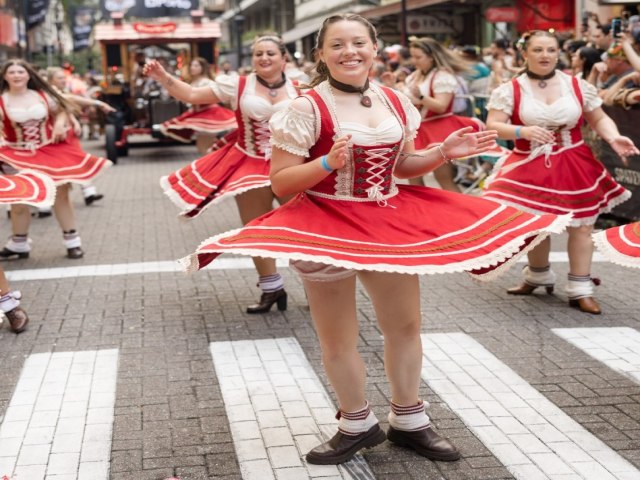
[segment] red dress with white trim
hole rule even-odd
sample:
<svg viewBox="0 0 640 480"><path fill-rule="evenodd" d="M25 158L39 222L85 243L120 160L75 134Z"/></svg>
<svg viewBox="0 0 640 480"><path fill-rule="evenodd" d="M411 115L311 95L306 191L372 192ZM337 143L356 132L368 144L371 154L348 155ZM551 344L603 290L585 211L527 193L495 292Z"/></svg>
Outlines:
<svg viewBox="0 0 640 480"><path fill-rule="evenodd" d="M161 178L160 183L165 193L181 210L180 216L195 217L211 205L249 190L270 185L269 173L270 163L266 157L270 149L269 143L270 135L268 123L273 113L284 109L297 94L294 84L288 80L285 87L289 98L276 104L272 104L255 93L256 78L254 73L246 77L227 77L216 81L212 87L217 97L234 108L238 126L237 131L232 133L230 138L236 137L236 141L211 152L172 174Z"/></svg>
<svg viewBox="0 0 640 480"><path fill-rule="evenodd" d="M635 222L629 224L607 229L593 234L594 242L600 253L604 255L609 261L620 265L629 267L640 268L640 222Z"/></svg>
<svg viewBox="0 0 640 480"><path fill-rule="evenodd" d="M236 118L234 112L217 104L209 104L211 105L193 106L182 114L161 124L160 129L163 134L184 143L190 143L198 133L205 134L216 134L237 128ZM192 86L197 87L208 86L214 82L213 80L206 78L193 83Z"/></svg>
<svg viewBox="0 0 640 480"><path fill-rule="evenodd" d="M487 200L432 188L395 184L393 171L405 142L413 139L420 119L417 111L403 94L371 84L371 90L389 109L390 115L375 128L353 123L339 122L335 112L335 103L328 82L323 82L306 95L314 105L315 114L309 115L291 108L274 116L270 123L273 134L272 144L294 154L314 159L328 153L336 136L352 134L351 158L344 167L330 174L318 184L271 212L251 222L242 228L212 237L201 244L195 254L183 260L188 270L202 268L223 252L264 257L308 261L356 270L425 274L468 271L486 279L496 276L523 251L535 245L551 232L562 232L569 218L550 215L536 216Z"/></svg>
<svg viewBox="0 0 640 480"><path fill-rule="evenodd" d="M26 170L18 174L8 175L0 174L0 204L26 204L41 207L51 206L54 203L56 187L51 178L38 172Z"/></svg>
<svg viewBox="0 0 640 480"><path fill-rule="evenodd" d="M48 100L44 93L36 92L41 96L41 101L28 110L12 108L7 108L4 99L0 95L0 106L3 116L3 137L0 143L0 161L5 162L20 171L28 169L40 172L52 178L56 185L72 182L82 184L89 184L106 168L113 163L102 157L95 156L83 151L79 141L71 130L65 140L59 143L51 143L51 138L53 127L53 118Z"/></svg>
<svg viewBox="0 0 640 480"><path fill-rule="evenodd" d="M631 194L615 181L601 162L596 159L591 150L583 141L580 128L583 121L582 112L595 110L602 103L594 87L583 81L560 72L556 72L560 76L563 95L550 106L534 98L527 76L520 76L501 86L493 92L487 108L503 111L511 116L511 123L515 125L535 125L555 130L557 141L553 144L535 144L523 139L516 139L514 151L497 163L483 196L516 207L531 213L573 214L571 226L589 225L594 224L599 214L606 212L629 198Z"/></svg>

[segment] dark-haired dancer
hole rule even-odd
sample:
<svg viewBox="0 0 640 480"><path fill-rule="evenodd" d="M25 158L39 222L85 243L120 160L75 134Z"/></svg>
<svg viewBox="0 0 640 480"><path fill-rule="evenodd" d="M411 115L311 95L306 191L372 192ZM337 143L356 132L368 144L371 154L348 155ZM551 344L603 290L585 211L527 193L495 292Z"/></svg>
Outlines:
<svg viewBox="0 0 640 480"><path fill-rule="evenodd" d="M152 78L160 82L172 96L182 101L196 105L220 102L230 104L236 115L238 130L233 135L235 142L194 161L188 166L161 179L161 185L167 195L181 210L180 215L194 217L210 206L227 198L234 197L237 203L243 225L273 209L274 195L270 187L268 159L270 132L267 124L274 113L284 109L297 94L296 86L283 75L287 57L286 50L280 38L273 35L257 37L252 47L252 64L255 72L245 77L222 76L210 86L195 88L170 76L156 61L150 61L144 71ZM253 261L259 276L259 283L262 293L259 303L247 307L247 313L263 313L269 311L275 302L279 310L286 310L287 296L281 275L277 272L275 259L254 257Z"/></svg>
<svg viewBox="0 0 640 480"><path fill-rule="evenodd" d="M215 103L207 105L194 105L182 114L161 124L160 129L163 134L185 143L190 143L195 136L197 149L200 154L204 154L214 142L217 134L237 128L237 124L234 113L230 110ZM214 83L209 64L203 57L196 57L191 60L184 80L194 88L209 87Z"/></svg>
<svg viewBox="0 0 640 480"><path fill-rule="evenodd" d="M593 155L589 147L583 142L580 129L583 119L623 158L639 153L630 139L620 135L615 124L600 107L602 102L594 88L586 82L556 70L560 50L557 39L547 31L536 31L525 38L523 54L527 63L526 72L494 91L489 102L488 126L497 130L501 138L515 140L516 147L513 153L500 161L484 196L531 213L571 214L573 218L568 233L569 274L566 290L570 305L590 314L599 314L601 310L594 298L591 271L593 248L591 237L593 226L599 214L607 211L629 198L630 194L611 177L605 168ZM515 295L530 295L539 286L545 287L550 294L553 290L556 278L549 264L550 242L549 238L528 254L529 264L524 270L524 283L507 291Z"/></svg>
<svg viewBox="0 0 640 480"><path fill-rule="evenodd" d="M375 28L360 15L334 15L325 20L317 36L318 76L311 84L315 87L271 119L273 153L271 172L272 186L277 195L298 195L284 205L240 229L208 239L190 259L193 268L204 266L222 252L290 259L303 280L316 330L321 344L323 364L338 399L338 434L306 455L308 463L337 464L350 460L359 450L381 443L386 438L433 460L452 461L460 458L457 448L433 431L419 392L422 359L419 275L473 270L481 278L489 278L515 260L520 249L536 244L551 231L561 231L568 220L551 215L535 216L484 199L418 186L397 185L394 178L412 178L423 175L453 158L481 154L495 145L496 132L470 133L470 128L451 133L440 145L416 153L413 144L421 116L404 94L369 83L368 74L378 51ZM358 349L359 328L356 312L356 277L360 280L372 301L384 339L384 360L391 393L390 429L385 436L366 400L366 370Z"/></svg>
<svg viewBox="0 0 640 480"><path fill-rule="evenodd" d="M82 150L78 140L70 135L70 107L67 101L52 87L24 60L14 59L6 62L0 71L0 121L2 125L2 140L0 144L0 160L18 170L31 169L50 176L57 186L54 213L63 231L63 243L67 251L67 257L77 259L83 256L80 237L77 231L73 206L69 199L70 182L88 184L112 162L89 154ZM0 258L28 258L31 248L28 232L31 217L29 208L22 204L14 204L11 208L11 216L13 235L0 253Z"/></svg>

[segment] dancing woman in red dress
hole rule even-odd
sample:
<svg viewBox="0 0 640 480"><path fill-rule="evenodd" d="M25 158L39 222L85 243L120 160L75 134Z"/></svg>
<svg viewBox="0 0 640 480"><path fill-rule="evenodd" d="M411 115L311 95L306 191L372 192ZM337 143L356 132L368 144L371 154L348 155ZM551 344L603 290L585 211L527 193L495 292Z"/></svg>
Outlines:
<svg viewBox="0 0 640 480"><path fill-rule="evenodd" d="M11 205L17 203L31 205L38 207L48 207L53 203L55 195L55 186L51 178L35 171L25 171L19 174L11 175L0 175L0 204ZM29 320L28 315L20 306L21 292L11 290L3 268L0 264L0 312L8 319L11 330L15 333L20 333L25 330Z"/></svg>
<svg viewBox="0 0 640 480"><path fill-rule="evenodd" d="M0 72L0 122L2 126L2 135L0 139L0 161L20 171L27 169L38 171L52 178L57 187L54 212L63 232L63 242L69 258L81 258L83 254L80 237L77 231L73 206L69 198L70 182L87 184L112 163L106 159L88 154L81 149L78 139L69 133L69 103L39 76L27 62L19 59L6 61ZM14 204L11 208L11 215L13 235L0 253L0 258L28 258L31 248L28 232L31 217L29 209L25 204Z"/></svg>
<svg viewBox="0 0 640 480"><path fill-rule="evenodd" d="M189 143L196 137L196 145L199 153L204 154L213 143L217 134L237 128L234 112L217 104L213 103L206 105L193 105L185 112L179 116L162 123L160 129L163 134L184 143ZM195 57L190 62L186 81L195 88L209 86L214 83L210 70L209 63L203 57Z"/></svg>
<svg viewBox="0 0 640 480"><path fill-rule="evenodd" d="M582 140L580 127L584 119L622 157L638 154L638 150L630 139L619 134L617 126L601 109L602 102L593 86L584 81L556 70L560 50L557 39L548 31L535 31L525 38L523 54L527 64L526 72L494 90L488 105L489 112L487 124L498 131L501 138L515 140L515 149L511 154L500 160L484 194L485 198L489 198L531 213L572 214L572 219L568 234L569 275L566 290L570 305L590 314L599 314L601 310L593 295L594 291L591 275L593 247L591 236L597 217L630 197L630 193L615 181ZM512 295L530 295L538 287L544 287L552 294L556 277L549 264L550 242L548 238L528 255L529 264L524 270L524 283L507 291Z"/></svg>
<svg viewBox="0 0 640 480"><path fill-rule="evenodd" d="M208 104L220 102L230 104L236 115L238 129L226 137L232 140L224 146L196 160L189 165L161 179L160 183L166 194L181 210L180 215L194 217L210 206L227 198L235 198L243 225L272 210L275 197L270 187L269 170L270 134L268 123L273 113L283 110L298 93L295 85L283 74L287 59L285 46L280 38L273 35L265 35L257 38L252 47L252 63L254 72L246 76L219 76L211 86L196 88L169 76L156 61L150 61L145 68L145 72L164 86L172 96L182 101L193 104ZM275 303L280 310L286 310L287 296L281 275L277 272L275 259L254 257L253 261L259 276L259 283L262 293L259 303L247 307L247 313L263 313L269 311Z"/></svg>
<svg viewBox="0 0 640 480"><path fill-rule="evenodd" d="M200 268L224 252L275 258L287 258L302 277L322 351L323 364L339 401L338 434L306 455L308 463L336 464L348 461L362 448L374 446L387 439L433 460L451 461L459 458L458 449L432 429L419 393L422 357L419 274L471 271L480 279L493 278L516 260L519 252L540 242L551 232L561 232L569 219L552 215L536 216L483 199L426 187L396 184L395 178L412 178L423 175L453 158L480 154L495 146L496 131L471 133L471 128L455 131L437 146L416 153L413 142L421 121L420 114L403 93L368 83L368 73L378 52L375 28L359 15L343 14L326 18L318 34L316 47L319 57L315 87L270 120L272 152L271 183L276 195L296 195L292 200L240 229L208 238L186 262L190 268ZM366 368L357 348L359 335L356 302L356 277L360 280L372 301L384 339L384 359L391 392L390 428L386 437L366 400Z"/></svg>

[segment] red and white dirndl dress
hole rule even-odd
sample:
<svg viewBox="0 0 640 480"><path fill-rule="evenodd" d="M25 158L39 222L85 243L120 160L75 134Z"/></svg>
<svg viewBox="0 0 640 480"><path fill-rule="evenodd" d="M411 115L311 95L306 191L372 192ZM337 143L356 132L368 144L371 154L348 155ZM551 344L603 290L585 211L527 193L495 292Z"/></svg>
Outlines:
<svg viewBox="0 0 640 480"><path fill-rule="evenodd" d="M238 126L237 130L226 136L226 144L220 148L215 149L187 166L167 176L161 178L160 183L165 193L181 210L179 215L189 217L195 217L211 205L249 190L270 185L269 173L270 163L266 157L269 149L270 133L268 123L272 113L287 106L289 100L273 105L255 94L255 73L245 77L238 77L235 114ZM286 86L290 99L298 95L294 84L289 81ZM260 115L255 118L256 102ZM235 138L234 142L228 141Z"/></svg>
<svg viewBox="0 0 640 480"><path fill-rule="evenodd" d="M0 143L0 161L8 164L20 171L27 169L42 173L50 177L56 185L68 183L89 184L106 168L110 166L112 162L102 157L95 156L83 151L77 138L71 130L66 139L59 143L51 143L51 138L53 127L53 118L49 110L48 100L43 92L38 92L42 98L44 112L42 117L31 119L23 123L12 120L0 94L0 108L3 114L4 137Z"/></svg>
<svg viewBox="0 0 640 480"><path fill-rule="evenodd" d="M640 222L636 222L608 229L593 234L593 240L600 253L608 260L616 264L629 267L640 268Z"/></svg>
<svg viewBox="0 0 640 480"><path fill-rule="evenodd" d="M599 214L606 212L629 198L631 194L614 180L602 163L595 158L591 150L583 141L580 127L583 121L583 95L578 79L559 72L570 93L558 101L567 102L559 106L569 115L575 110L575 117L571 123L556 128L556 143L531 147L531 142L524 139L516 139L514 151L497 163L483 196L531 213L540 214L549 213L557 215L572 214L571 226L590 225L594 224ZM529 125L523 118L522 86L515 77L511 83L513 87L513 111L510 122L515 125ZM550 127L542 121L534 124Z"/></svg>
<svg viewBox="0 0 640 480"><path fill-rule="evenodd" d="M467 127L472 127L474 132L485 130L487 126L480 120L475 118L455 115L453 112L453 108L455 97L452 97L446 111L440 114L428 110L423 113L423 119L414 140L415 148L419 150L432 147L443 142L449 134L457 130ZM454 87L457 82L454 76L448 72L435 69L425 81L428 85L427 90L429 97L435 96L434 85L435 80L443 76L452 77L442 79L451 81L451 89L450 93L455 93ZM510 152L506 148L496 145L497 146L487 152L483 153L483 156L492 157L501 157Z"/></svg>
<svg viewBox="0 0 640 480"><path fill-rule="evenodd" d="M213 104L198 108L191 108L179 116L169 120L161 124L160 130L164 135L184 143L190 143L197 133L208 134L214 135L237 128L237 122L234 112L217 104Z"/></svg>
<svg viewBox="0 0 640 480"><path fill-rule="evenodd" d="M44 207L51 206L54 202L56 190L55 184L51 178L41 173L34 171L25 170L17 174L9 174L11 175L0 174L0 204L26 204L38 207Z"/></svg>
<svg viewBox="0 0 640 480"><path fill-rule="evenodd" d="M397 120L398 142L381 145L352 145L350 159L344 167L330 174L318 184L271 212L249 223L245 227L214 236L204 241L194 254L181 260L188 271L204 267L222 253L307 261L349 269L412 274L429 274L468 271L480 278L489 279L496 276L515 260L518 254L535 245L552 232L562 232L569 218L550 215L532 215L495 202L433 188L396 184L392 173L405 142L413 132L406 132L407 114L415 114L416 127L419 119L414 108L403 95L383 87L371 86L372 90L384 101ZM305 95L314 103L314 111L318 112L320 133L317 141L308 152L309 159L315 159L328 153L333 144L334 135L343 135L333 109L333 98L325 81ZM280 144L280 138L290 138L285 130L277 131L276 122L285 117L290 125L297 121L294 110L275 115L271 123L274 133L273 144L290 152L306 147ZM304 135L314 140L314 128L312 121Z"/></svg>

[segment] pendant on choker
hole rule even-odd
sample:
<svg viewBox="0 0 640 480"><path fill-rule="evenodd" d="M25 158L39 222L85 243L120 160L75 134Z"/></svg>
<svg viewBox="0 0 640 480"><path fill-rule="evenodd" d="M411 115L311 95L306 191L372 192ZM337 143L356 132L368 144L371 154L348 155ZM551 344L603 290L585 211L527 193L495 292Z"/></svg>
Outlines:
<svg viewBox="0 0 640 480"><path fill-rule="evenodd" d="M543 75L536 74L532 72L527 69L525 73L530 79L534 80L538 80L537 84L539 88L545 89L548 84L546 80L547 80L555 76L557 70L553 70L547 74Z"/></svg>
<svg viewBox="0 0 640 480"><path fill-rule="evenodd" d="M361 98L360 99L360 104L369 109L372 105L372 101L370 96L364 94L369 88L369 79L367 79L363 87L357 87L337 81L333 77L329 76L328 79L330 85L338 90L348 93L359 93Z"/></svg>
<svg viewBox="0 0 640 480"><path fill-rule="evenodd" d="M286 81L286 77L283 73L281 81L271 84L267 82L263 79L260 76L256 75L256 80L262 85L268 89L268 95L273 98L278 97L278 89L285 85Z"/></svg>

